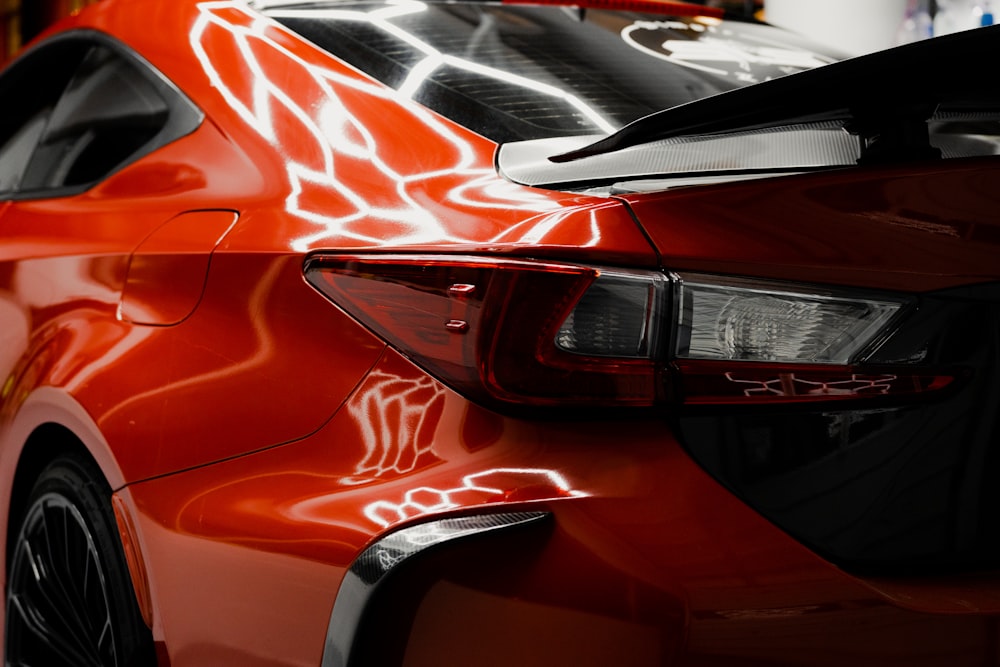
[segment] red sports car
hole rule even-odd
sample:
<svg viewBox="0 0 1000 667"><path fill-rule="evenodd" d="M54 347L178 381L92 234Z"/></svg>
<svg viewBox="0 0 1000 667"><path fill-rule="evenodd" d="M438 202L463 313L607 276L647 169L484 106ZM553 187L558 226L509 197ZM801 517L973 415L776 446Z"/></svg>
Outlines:
<svg viewBox="0 0 1000 667"><path fill-rule="evenodd" d="M846 60L737 11L656 0L514 3L464 1L104 0L50 29L0 75L0 526L5 536L5 665L386 665L983 665L1000 663L1000 95L992 80L1000 33L988 27Z"/></svg>

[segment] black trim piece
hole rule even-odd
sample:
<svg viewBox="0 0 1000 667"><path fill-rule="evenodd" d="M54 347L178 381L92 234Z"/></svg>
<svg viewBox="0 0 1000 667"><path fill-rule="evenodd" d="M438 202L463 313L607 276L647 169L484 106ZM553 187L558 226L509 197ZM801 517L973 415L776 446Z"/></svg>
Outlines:
<svg viewBox="0 0 1000 667"><path fill-rule="evenodd" d="M84 28L58 34L31 47L18 57L6 70L3 75L4 80L11 80L20 75L20 70L28 67L41 52L61 45L76 42L86 45L105 47L137 68L163 99L168 108L167 121L154 136L137 151L98 180L68 187L38 189L26 191L17 190L0 195L1 200L26 200L69 196L82 193L108 178L133 162L197 130L206 118L204 112L175 84L146 59L127 45L109 34L89 28Z"/></svg>
<svg viewBox="0 0 1000 667"><path fill-rule="evenodd" d="M865 153L859 162L936 158L938 154L928 144L926 123L936 111L979 112L1000 112L1000 89L990 83L977 63L994 62L1000 54L1000 25L952 34L865 55L726 92L651 114L588 146L551 157L552 162L566 162L672 137L722 134L762 129L772 129L814 122L845 121L850 131L859 135Z"/></svg>
<svg viewBox="0 0 1000 667"><path fill-rule="evenodd" d="M346 667L352 664L351 657L362 618L379 584L400 565L432 547L482 534L534 524L549 519L550 512L515 512L466 516L436 520L406 527L384 536L361 553L348 570L338 592L331 614L321 663L322 667Z"/></svg>

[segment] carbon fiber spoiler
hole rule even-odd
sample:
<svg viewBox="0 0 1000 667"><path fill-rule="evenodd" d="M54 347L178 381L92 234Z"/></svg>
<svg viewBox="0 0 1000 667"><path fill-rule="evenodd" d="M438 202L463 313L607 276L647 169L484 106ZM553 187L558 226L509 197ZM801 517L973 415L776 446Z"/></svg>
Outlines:
<svg viewBox="0 0 1000 667"><path fill-rule="evenodd" d="M554 162L567 162L673 137L726 134L763 129L773 129L812 122L841 121L847 130L859 136L862 147L861 163L904 161L914 159L933 159L941 154L929 144L927 122L934 113L950 112L965 113L1000 112L1000 85L995 83L993 67L1000 59L1000 25L943 36L837 62L814 69L730 91L651 114L588 146L548 158Z"/></svg>

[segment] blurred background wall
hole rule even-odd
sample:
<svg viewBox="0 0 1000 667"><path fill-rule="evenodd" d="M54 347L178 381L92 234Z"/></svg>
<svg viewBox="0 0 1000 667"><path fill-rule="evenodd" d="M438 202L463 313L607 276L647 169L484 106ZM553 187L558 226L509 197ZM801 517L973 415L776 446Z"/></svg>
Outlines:
<svg viewBox="0 0 1000 667"><path fill-rule="evenodd" d="M768 22L784 27L846 52L850 55L857 55L894 46L907 9L908 0L765 0L765 17Z"/></svg>
<svg viewBox="0 0 1000 667"><path fill-rule="evenodd" d="M856 55L893 46L900 43L993 22L992 3L1000 15L1000 0L688 0L754 14L767 21L805 35L840 50L848 55ZM0 0L0 63L6 61L50 23L98 0Z"/></svg>
<svg viewBox="0 0 1000 667"><path fill-rule="evenodd" d="M0 0L0 61L5 61L13 55L26 43L52 22L98 0Z"/></svg>

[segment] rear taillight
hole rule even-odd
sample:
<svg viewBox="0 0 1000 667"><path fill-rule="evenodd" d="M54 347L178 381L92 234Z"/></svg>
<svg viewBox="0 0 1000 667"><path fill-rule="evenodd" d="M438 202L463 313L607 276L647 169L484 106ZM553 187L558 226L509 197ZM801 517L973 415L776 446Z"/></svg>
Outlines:
<svg viewBox="0 0 1000 667"><path fill-rule="evenodd" d="M393 255L320 255L310 258L305 268L306 279L335 303L440 380L473 399L494 403L542 406L650 406L667 401L701 404L764 403L899 397L940 389L951 383L952 376L932 373L913 365L867 368L864 357L889 335L910 301L893 295L855 293L752 280L615 269L563 263L491 258Z"/></svg>
<svg viewBox="0 0 1000 667"><path fill-rule="evenodd" d="M658 396L657 365L668 281L662 273L609 270L557 263L463 257L363 256L352 257L318 256L306 262L307 280L342 308L439 379L472 398L531 405L652 405Z"/></svg>

